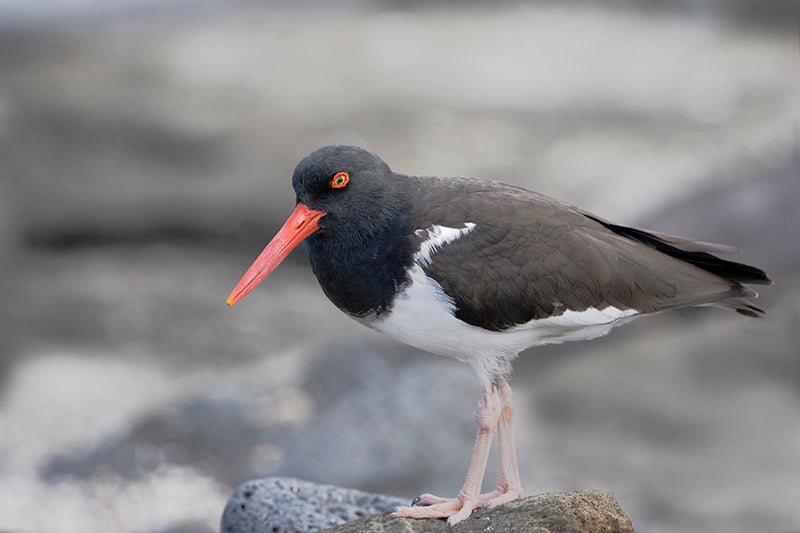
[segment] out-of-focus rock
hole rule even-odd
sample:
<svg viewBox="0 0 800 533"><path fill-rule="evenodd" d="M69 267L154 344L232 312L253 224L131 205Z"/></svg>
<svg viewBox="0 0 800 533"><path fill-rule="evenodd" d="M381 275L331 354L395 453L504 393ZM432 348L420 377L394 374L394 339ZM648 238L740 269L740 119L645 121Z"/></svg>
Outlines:
<svg viewBox="0 0 800 533"><path fill-rule="evenodd" d="M295 533L317 531L330 526L354 520L362 516L382 513L409 502L395 497L303 481L292 478L268 477L246 482L238 487L226 505L221 522L221 533Z"/></svg>

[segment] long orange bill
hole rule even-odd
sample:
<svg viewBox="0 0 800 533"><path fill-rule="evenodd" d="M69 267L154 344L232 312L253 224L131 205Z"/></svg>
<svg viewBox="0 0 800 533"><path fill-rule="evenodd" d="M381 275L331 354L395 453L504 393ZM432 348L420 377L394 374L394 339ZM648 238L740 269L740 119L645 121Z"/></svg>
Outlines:
<svg viewBox="0 0 800 533"><path fill-rule="evenodd" d="M303 204L297 204L295 210L275 236L256 259L238 283L227 300L227 305L232 306L240 300L268 276L293 249L311 234L319 229L317 222L328 213L310 209Z"/></svg>

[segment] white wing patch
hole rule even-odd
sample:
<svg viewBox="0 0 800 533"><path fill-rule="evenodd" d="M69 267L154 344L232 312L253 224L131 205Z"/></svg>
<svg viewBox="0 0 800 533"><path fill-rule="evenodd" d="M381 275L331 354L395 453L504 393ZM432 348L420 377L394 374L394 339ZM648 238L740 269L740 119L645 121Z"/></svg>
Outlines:
<svg viewBox="0 0 800 533"><path fill-rule="evenodd" d="M621 318L631 316L639 312L633 309L620 309L610 306L603 309L598 309L591 307L583 311L577 311L567 310L561 315L539 320L534 322L546 323L551 326L558 327L568 327L591 326L604 325L609 324Z"/></svg>
<svg viewBox="0 0 800 533"><path fill-rule="evenodd" d="M444 226L434 225L426 229L419 229L414 232L420 238L428 237L422 243L419 250L414 256L414 261L423 266L429 265L433 254L442 246L459 238L471 232L477 225L471 222L465 222L463 228L453 228Z"/></svg>

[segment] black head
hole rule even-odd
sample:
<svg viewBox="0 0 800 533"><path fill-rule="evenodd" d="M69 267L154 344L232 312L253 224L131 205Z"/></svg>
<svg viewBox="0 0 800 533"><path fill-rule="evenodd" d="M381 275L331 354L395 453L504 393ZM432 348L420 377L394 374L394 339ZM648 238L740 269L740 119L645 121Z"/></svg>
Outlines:
<svg viewBox="0 0 800 533"><path fill-rule="evenodd" d="M358 147L337 145L323 147L306 156L296 167L293 178L298 204L316 212L326 213L317 220L318 229L304 239L311 265L325 293L338 307L355 316L364 316L371 313L378 314L387 308L396 288L404 279L404 268L411 256L402 233L407 216L406 205L408 178L394 173L378 156Z"/></svg>
<svg viewBox="0 0 800 533"><path fill-rule="evenodd" d="M298 163L293 176L293 184L297 197L295 210L281 229L247 271L228 298L228 305L235 304L271 273L299 242L305 243L313 269L324 291L338 307L356 316L379 314L389 306L396 287L405 280L405 267L411 259L412 252L402 237L406 216L405 189L409 177L394 174L379 157L363 149L350 146L325 146L311 153Z"/></svg>
<svg viewBox="0 0 800 533"><path fill-rule="evenodd" d="M292 182L298 202L314 210L328 212L319 222L320 234L354 225L360 226L371 221L379 223L399 206L400 200L398 193L399 186L394 174L386 163L376 155L358 147L342 145L333 145L319 148L301 160L294 171Z"/></svg>

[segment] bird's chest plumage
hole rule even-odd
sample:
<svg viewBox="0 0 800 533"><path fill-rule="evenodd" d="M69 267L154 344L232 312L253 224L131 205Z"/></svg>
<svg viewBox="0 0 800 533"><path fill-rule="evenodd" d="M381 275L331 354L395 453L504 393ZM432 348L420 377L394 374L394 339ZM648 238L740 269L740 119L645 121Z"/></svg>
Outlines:
<svg viewBox="0 0 800 533"><path fill-rule="evenodd" d="M407 279L407 268L411 261L412 253L407 242L399 237L399 230L395 227L364 237L357 234L328 238L324 234L307 239L306 243L312 268L326 296L341 310L356 318L371 317L380 317L390 308L399 288L405 284Z"/></svg>

